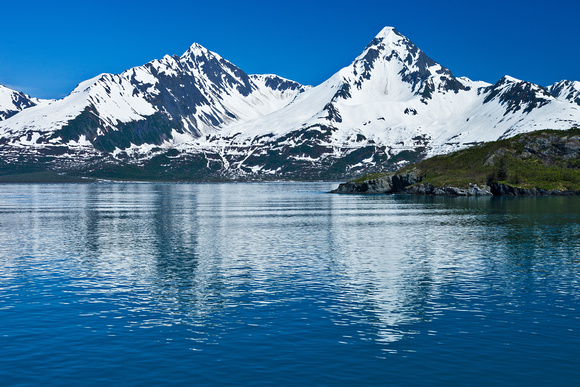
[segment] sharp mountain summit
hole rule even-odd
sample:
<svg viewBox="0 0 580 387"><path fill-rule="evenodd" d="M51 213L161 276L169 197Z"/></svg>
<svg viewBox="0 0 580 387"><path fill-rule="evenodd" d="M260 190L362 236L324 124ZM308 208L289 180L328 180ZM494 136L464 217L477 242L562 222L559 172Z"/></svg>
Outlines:
<svg viewBox="0 0 580 387"><path fill-rule="evenodd" d="M386 27L370 42L353 62L316 87L305 86L275 75L249 75L229 61L197 44L192 45L182 56L168 56L117 74L103 74L81 83L67 96L59 100L40 100L0 85L0 175L51 170L98 177L175 180L259 180L278 179L316 180L342 179L371 172L392 170L423 158L539 129L569 129L580 124L580 82L567 80L545 87L506 76L494 84L454 76L450 70L434 61L394 28Z"/></svg>

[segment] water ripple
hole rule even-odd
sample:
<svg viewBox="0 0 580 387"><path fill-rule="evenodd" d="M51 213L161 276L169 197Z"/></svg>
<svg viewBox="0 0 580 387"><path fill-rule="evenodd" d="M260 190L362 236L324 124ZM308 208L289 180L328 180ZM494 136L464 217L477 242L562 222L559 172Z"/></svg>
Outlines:
<svg viewBox="0 0 580 387"><path fill-rule="evenodd" d="M75 185L0 185L0 320L2 343L0 378L8 384L116 384L287 385L302 383L325 385L378 384L382 385L455 384L569 384L580 377L576 353L579 346L580 201L576 198L495 199L489 198L429 198L394 196L343 196L323 194L333 187L327 183L271 183L267 184L97 184Z"/></svg>

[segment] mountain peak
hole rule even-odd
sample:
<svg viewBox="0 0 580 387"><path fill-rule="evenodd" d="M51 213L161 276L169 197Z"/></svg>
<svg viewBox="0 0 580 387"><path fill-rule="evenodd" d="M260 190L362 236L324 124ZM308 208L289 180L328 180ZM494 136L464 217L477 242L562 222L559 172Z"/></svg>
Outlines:
<svg viewBox="0 0 580 387"><path fill-rule="evenodd" d="M0 84L0 122L29 107L37 105L40 101L25 94L23 92L17 91Z"/></svg>
<svg viewBox="0 0 580 387"><path fill-rule="evenodd" d="M182 58L188 58L188 57L193 59L197 57L201 57L218 56L218 55L205 48L205 47L198 43L193 43L189 48L181 57Z"/></svg>
<svg viewBox="0 0 580 387"><path fill-rule="evenodd" d="M393 27L389 27L387 26L382 29L367 46L366 49L372 48L387 49L387 50L394 49L398 47L412 45L409 39L404 36L398 31Z"/></svg>
<svg viewBox="0 0 580 387"><path fill-rule="evenodd" d="M521 80L508 75L504 75L500 80L498 83L519 83L523 81Z"/></svg>
<svg viewBox="0 0 580 387"><path fill-rule="evenodd" d="M548 91L556 98L575 103L580 106L580 82L576 81L562 80L548 87Z"/></svg>
<svg viewBox="0 0 580 387"><path fill-rule="evenodd" d="M398 40L405 37L397 31L394 27L386 26L377 34L375 38L380 39L384 39L382 40L389 38L393 39Z"/></svg>
<svg viewBox="0 0 580 387"><path fill-rule="evenodd" d="M160 179L210 180L217 179L335 179L340 175L364 173L397 168L403 163L534 129L566 129L580 124L580 85L564 80L548 89L507 76L494 85L454 77L450 70L437 63L393 27L384 27L353 62L317 87L309 88L274 75L249 75L226 59L194 42L181 57L169 56L117 74L104 74L83 82L68 96L60 100L40 105L35 100L0 87L0 174L28 170L85 171L105 177L121 176Z"/></svg>
<svg viewBox="0 0 580 387"><path fill-rule="evenodd" d="M200 44L196 42L195 42L190 46L189 50L193 50L193 51L197 50L206 51L208 50Z"/></svg>
<svg viewBox="0 0 580 387"><path fill-rule="evenodd" d="M462 82L456 79L450 70L439 64L429 57L411 41L392 27L384 27L368 45L365 49L355 60L352 65L354 75L359 78L353 84L360 90L363 84L373 77L372 73L376 74L377 79L383 79L391 74L397 74L403 82L409 84L411 92L422 97L421 101L427 103L435 90L459 92L470 88Z"/></svg>

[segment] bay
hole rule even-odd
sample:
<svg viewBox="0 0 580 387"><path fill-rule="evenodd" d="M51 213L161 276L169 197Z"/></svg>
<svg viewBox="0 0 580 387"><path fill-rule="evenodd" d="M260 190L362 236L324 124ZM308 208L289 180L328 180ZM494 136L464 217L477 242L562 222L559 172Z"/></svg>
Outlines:
<svg viewBox="0 0 580 387"><path fill-rule="evenodd" d="M380 195L350 196L327 194L336 183L251 183L203 184L99 183L93 184L0 184L0 379L4 385L298 385L573 385L580 382L580 311L580 199L572 197L506 198L448 198Z"/></svg>

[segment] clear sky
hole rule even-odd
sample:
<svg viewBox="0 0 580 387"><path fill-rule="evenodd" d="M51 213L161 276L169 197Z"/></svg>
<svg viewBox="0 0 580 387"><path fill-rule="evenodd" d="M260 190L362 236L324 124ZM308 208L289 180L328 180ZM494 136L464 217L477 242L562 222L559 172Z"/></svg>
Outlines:
<svg viewBox="0 0 580 387"><path fill-rule="evenodd" d="M571 0L434 1L346 0L319 1L313 0L246 1L126 0L52 0L5 0L0 8L0 83L40 98L57 98L65 96L80 82L102 73L118 73L169 54L181 55L192 43L197 42L234 63L247 73L274 73L306 84L317 85L351 62L384 26L394 26L435 60L453 71L455 75L494 83L505 74L546 86L562 79L580 80L580 2Z"/></svg>

